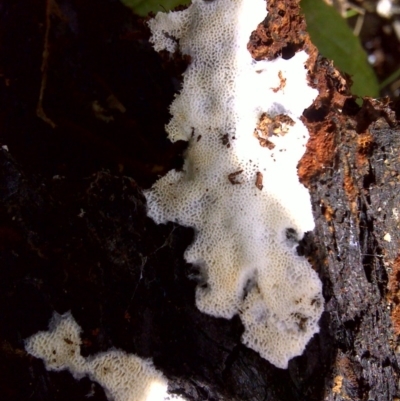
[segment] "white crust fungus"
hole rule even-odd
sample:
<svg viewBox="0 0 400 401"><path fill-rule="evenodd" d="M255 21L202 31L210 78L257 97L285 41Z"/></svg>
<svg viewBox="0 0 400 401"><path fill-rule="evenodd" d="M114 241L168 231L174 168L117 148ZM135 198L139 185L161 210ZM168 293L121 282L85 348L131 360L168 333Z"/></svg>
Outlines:
<svg viewBox="0 0 400 401"><path fill-rule="evenodd" d="M184 74L183 88L170 107L172 118L166 128L171 141L184 140L189 142L182 171L172 170L145 192L148 205L148 214L157 223L175 222L195 229L195 240L185 253L186 261L199 267L207 286L197 286L196 303L200 310L213 316L229 318L238 313L245 327L242 341L276 366L286 369L289 359L302 353L308 341L319 330L318 321L323 309L320 280L305 258L297 255L296 247L305 232L314 229L309 193L298 179L296 166L304 152L309 133L299 118L318 94L308 86L305 65L308 56L303 50L289 60L254 61L246 48L251 33L266 14L264 0L193 0L191 6L183 11L157 14L149 23L155 50L178 51L190 56L191 62ZM262 147L253 132L263 112L273 118L278 115L287 115L295 123L286 127L284 135L273 135L267 139L274 144L273 149Z"/></svg>
<svg viewBox="0 0 400 401"><path fill-rule="evenodd" d="M58 371L68 369L75 378L79 379L87 375L90 379L99 383L104 389L108 399L115 401L162 401L167 399L167 381L161 373L157 371L150 360L146 360L119 350L112 350L85 358L81 356L80 351L81 341L80 337L81 329L69 312L63 315L54 313L47 332L43 331L36 334L26 340L25 348L27 352L36 357L43 359L47 369Z"/></svg>

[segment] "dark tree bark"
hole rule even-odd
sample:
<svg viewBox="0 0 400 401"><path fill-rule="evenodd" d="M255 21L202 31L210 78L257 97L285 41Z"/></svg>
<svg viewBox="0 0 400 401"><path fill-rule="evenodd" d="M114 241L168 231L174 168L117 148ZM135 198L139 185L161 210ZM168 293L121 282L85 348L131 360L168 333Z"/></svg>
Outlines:
<svg viewBox="0 0 400 401"><path fill-rule="evenodd" d="M168 108L187 59L160 57L149 46L147 26L115 0L38 0L30 2L2 0L0 35L1 102L0 123L0 279L0 398L8 401L31 400L86 400L89 393L93 400L106 400L102 387L85 379L76 382L69 373L46 372L43 363L25 353L23 339L46 328L53 311L63 313L70 310L82 329L84 356L116 347L151 359L170 381L170 391L194 400L229 400L308 401L337 400L389 401L399 397L400 272L399 231L400 210L399 105L364 98L361 108L349 93L347 81L328 61L319 57L308 39L296 1L269 1L269 17L252 36L248 47L255 58L273 58L282 53L288 57L304 47L310 54L311 81L319 88L320 96L302 117L311 134L306 154L299 165L299 176L311 193L316 227L300 244L298 251L308 257L322 279L326 304L319 333L311 340L302 356L292 359L287 370L278 369L239 342L243 328L239 319L217 319L198 312L194 302L195 283L191 280L191 268L183 261L183 252L194 237L191 229L172 224L157 226L146 214L142 188L149 187L159 175L180 164L185 143L168 144L163 126L169 120Z"/></svg>

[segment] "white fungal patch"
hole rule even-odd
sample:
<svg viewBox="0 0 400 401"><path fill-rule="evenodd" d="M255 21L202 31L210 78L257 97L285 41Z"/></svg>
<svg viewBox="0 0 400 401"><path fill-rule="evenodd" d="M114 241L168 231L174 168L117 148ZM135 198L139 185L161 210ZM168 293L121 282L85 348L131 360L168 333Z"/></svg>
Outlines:
<svg viewBox="0 0 400 401"><path fill-rule="evenodd" d="M289 359L302 353L306 344L319 329L318 321L323 309L320 281L305 258L297 255L296 246L305 233L314 227L309 194L298 179L296 166L304 152L309 132L298 118L318 94L308 86L305 65L308 55L301 51L289 60L253 61L247 49L250 34L265 17L266 3L261 0L193 0L192 5L184 11L157 14L149 23L155 50L178 50L192 58L184 76L182 90L171 105L172 119L166 128L171 141L189 140L183 171L171 171L146 192L149 214L158 224L170 221L195 228L195 240L185 253L185 260L199 267L208 285L197 287L196 304L200 310L213 316L230 318L238 312L245 326L243 342L278 367L286 368ZM267 138L275 145L272 150L261 145L253 133L263 112L270 116L287 115L295 123L287 128L285 135Z"/></svg>
<svg viewBox="0 0 400 401"><path fill-rule="evenodd" d="M85 358L81 356L80 351L81 340L80 335L81 329L69 312L63 315L54 313L47 332L43 331L36 334L26 340L25 348L28 353L43 360L48 370L60 371L67 369L77 379L87 376L101 385L110 401L163 401L170 398L167 395L167 381L161 373L155 369L151 361L140 358L132 354L127 354L120 350L112 350Z"/></svg>

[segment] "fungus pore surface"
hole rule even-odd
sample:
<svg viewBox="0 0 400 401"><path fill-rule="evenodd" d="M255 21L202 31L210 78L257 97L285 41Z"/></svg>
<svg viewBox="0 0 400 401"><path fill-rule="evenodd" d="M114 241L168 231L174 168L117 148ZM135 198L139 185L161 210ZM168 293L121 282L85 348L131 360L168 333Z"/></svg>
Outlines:
<svg viewBox="0 0 400 401"><path fill-rule="evenodd" d="M142 359L132 354L128 354L120 350L111 350L85 358L80 353L81 338L80 337L81 329L69 312L63 315L54 313L47 332L43 331L36 334L26 340L25 347L27 352L36 357L43 359L47 369L57 371L68 369L77 380L87 375L91 379L99 383L104 389L108 399L112 401L163 401L170 398L167 395L167 381L161 372L157 371L150 360Z"/></svg>
<svg viewBox="0 0 400 401"><path fill-rule="evenodd" d="M227 319L238 313L245 327L242 341L276 366L286 368L289 360L302 353L308 341L319 330L318 321L323 309L321 282L305 258L297 254L296 247L305 232L314 229L310 198L305 187L298 181L297 164L305 150L309 133L299 118L317 95L317 91L308 86L305 64L309 56L302 50L288 60L254 61L246 48L250 35L266 15L266 3L262 0L193 0L191 6L183 11L159 13L149 23L155 50L179 51L190 56L191 62L183 76L183 86L170 107L172 118L166 128L171 141L184 140L189 142L182 171L172 170L145 192L149 215L157 223L174 222L195 228L195 240L185 253L185 260L199 268L202 283L196 289L196 305L202 312ZM259 129L258 121L274 121L271 131ZM291 121L280 130L278 121Z"/></svg>

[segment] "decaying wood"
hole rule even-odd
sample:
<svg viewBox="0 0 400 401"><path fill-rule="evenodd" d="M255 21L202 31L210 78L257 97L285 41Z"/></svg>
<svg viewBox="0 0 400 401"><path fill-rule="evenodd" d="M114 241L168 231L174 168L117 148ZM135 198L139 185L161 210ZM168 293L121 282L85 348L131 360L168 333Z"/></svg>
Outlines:
<svg viewBox="0 0 400 401"><path fill-rule="evenodd" d="M390 400L398 397L399 363L399 353L395 314L398 302L395 288L388 292L388 282L398 282L394 267L398 256L399 234L399 222L397 211L400 199L398 176L400 172L399 150L400 146L400 134L395 113L388 105L367 99L360 110L347 114L349 105L345 104L341 112L335 111L337 119L332 121L331 132L322 130L315 134L321 138L325 135L331 135L336 148L330 159L330 164L324 166L308 184L312 197L316 227L312 240L311 257L320 269L324 284L328 332L332 335L334 354L331 375L331 387L325 399L332 400L342 399L363 400Z"/></svg>
<svg viewBox="0 0 400 401"><path fill-rule="evenodd" d="M116 347L151 359L170 381L170 390L191 400L345 401L390 401L399 397L400 282L400 159L399 108L388 102L365 99L360 108L348 91L347 82L331 63L319 57L309 41L295 0L269 1L269 17L252 36L249 48L255 58L273 58L282 53L288 57L301 47L310 51L310 81L320 89L320 96L302 117L312 134L304 157L299 165L299 177L310 190L316 227L301 243L298 251L307 256L323 281L326 310L321 319L321 332L312 339L303 355L292 360L287 370L279 370L240 343L242 327L239 319L215 319L198 311L194 303L196 270L184 263L183 252L192 240L193 230L172 224L157 226L146 215L142 189L171 168L179 166L183 145L168 145L163 128L169 117L167 110L186 59L159 58L148 43L147 26L113 0L56 1L62 19L55 15L46 34L46 0L36 1L22 9L12 0L2 2L2 39L0 45L2 81L1 138L0 166L0 398L8 401L41 400L106 400L102 387L85 379L78 382L67 373L48 373L41 362L25 354L23 339L46 327L53 311L61 313L70 310L83 329L82 353L86 355ZM41 100L56 129L39 119L35 113L42 80L41 69L44 36L52 50L48 56L46 89ZM261 177L254 185L263 186Z"/></svg>

